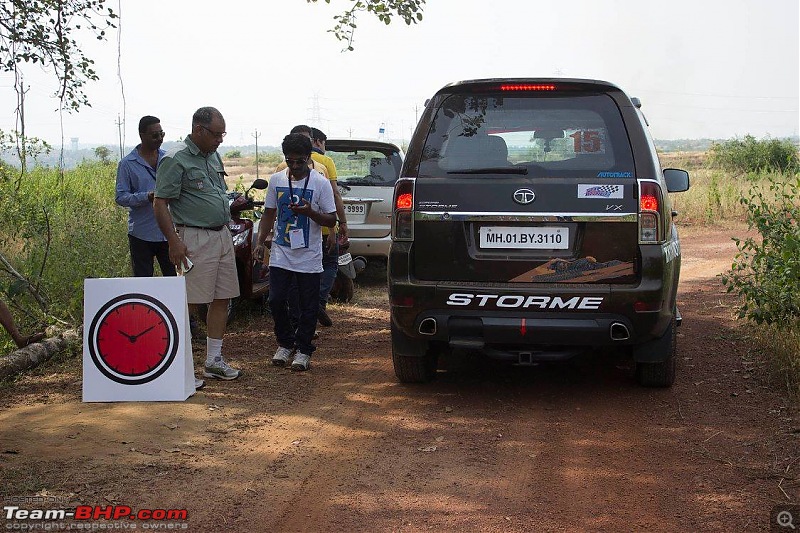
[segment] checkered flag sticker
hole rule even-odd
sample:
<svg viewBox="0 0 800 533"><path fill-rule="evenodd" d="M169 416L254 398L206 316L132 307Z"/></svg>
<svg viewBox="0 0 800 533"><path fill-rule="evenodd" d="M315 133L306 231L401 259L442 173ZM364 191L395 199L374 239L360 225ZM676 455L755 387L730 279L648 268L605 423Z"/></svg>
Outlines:
<svg viewBox="0 0 800 533"><path fill-rule="evenodd" d="M623 186L610 184L611 185L579 185L579 189L578 193L580 198L623 198Z"/></svg>

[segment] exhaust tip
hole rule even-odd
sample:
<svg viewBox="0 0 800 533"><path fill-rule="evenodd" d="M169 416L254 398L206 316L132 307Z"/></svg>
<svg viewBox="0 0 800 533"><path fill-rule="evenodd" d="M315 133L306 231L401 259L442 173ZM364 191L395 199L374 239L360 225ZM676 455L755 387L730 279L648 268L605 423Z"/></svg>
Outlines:
<svg viewBox="0 0 800 533"><path fill-rule="evenodd" d="M617 341L622 341L630 339L630 333L626 325L618 322L613 322L610 327L610 335L611 339Z"/></svg>
<svg viewBox="0 0 800 533"><path fill-rule="evenodd" d="M436 334L437 330L437 321L433 318L426 318L421 321L418 330L420 334L425 335L431 336Z"/></svg>

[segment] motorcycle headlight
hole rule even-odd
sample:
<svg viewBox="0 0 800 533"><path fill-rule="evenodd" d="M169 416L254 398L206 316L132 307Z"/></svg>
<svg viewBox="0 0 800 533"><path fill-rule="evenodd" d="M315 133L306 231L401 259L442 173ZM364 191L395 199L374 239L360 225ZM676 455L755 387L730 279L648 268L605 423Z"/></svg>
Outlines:
<svg viewBox="0 0 800 533"><path fill-rule="evenodd" d="M234 246L239 246L246 242L248 238L249 239L251 232L250 228L245 231L237 234L233 236L233 242Z"/></svg>

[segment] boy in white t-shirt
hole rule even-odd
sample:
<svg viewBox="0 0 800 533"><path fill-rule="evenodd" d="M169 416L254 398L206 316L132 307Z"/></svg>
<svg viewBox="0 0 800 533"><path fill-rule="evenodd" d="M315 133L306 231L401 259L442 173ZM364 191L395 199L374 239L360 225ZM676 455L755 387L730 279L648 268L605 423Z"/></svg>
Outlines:
<svg viewBox="0 0 800 533"><path fill-rule="evenodd" d="M290 134L283 139L282 148L288 168L270 176L264 207L265 213L260 224L255 254L263 254L263 246L271 240L269 264L270 280L269 302L274 322L274 330L279 347L272 359L273 365L286 366L294 353L291 370L307 371L315 347L312 342L319 310L319 291L322 269L322 249L321 226L333 227L336 222L336 209L332 189L328 180L317 171L309 169L307 162L311 154L311 140L303 134ZM300 318L296 332L291 325L287 308L288 289L293 279L296 280L300 299Z"/></svg>

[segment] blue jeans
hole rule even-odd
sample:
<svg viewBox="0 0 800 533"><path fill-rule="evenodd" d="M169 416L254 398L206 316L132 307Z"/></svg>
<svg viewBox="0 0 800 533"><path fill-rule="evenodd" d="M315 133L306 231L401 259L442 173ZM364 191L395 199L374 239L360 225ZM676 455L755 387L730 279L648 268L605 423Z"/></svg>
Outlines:
<svg viewBox="0 0 800 533"><path fill-rule="evenodd" d="M303 273L295 272L276 267L270 267L270 283L269 302L274 324L274 330L278 344L282 347L297 350L307 355L312 355L315 349L312 341L319 311L320 273ZM296 329L290 320L288 307L290 287L296 283L299 300L299 315Z"/></svg>
<svg viewBox="0 0 800 533"><path fill-rule="evenodd" d="M326 236L323 236L323 254L322 261L323 271L320 275L319 300L319 304L322 310L326 307L330 293L338 271L338 241L329 254L326 249ZM290 321L296 326L299 320L299 306L296 286L293 282L289 289L288 301Z"/></svg>

